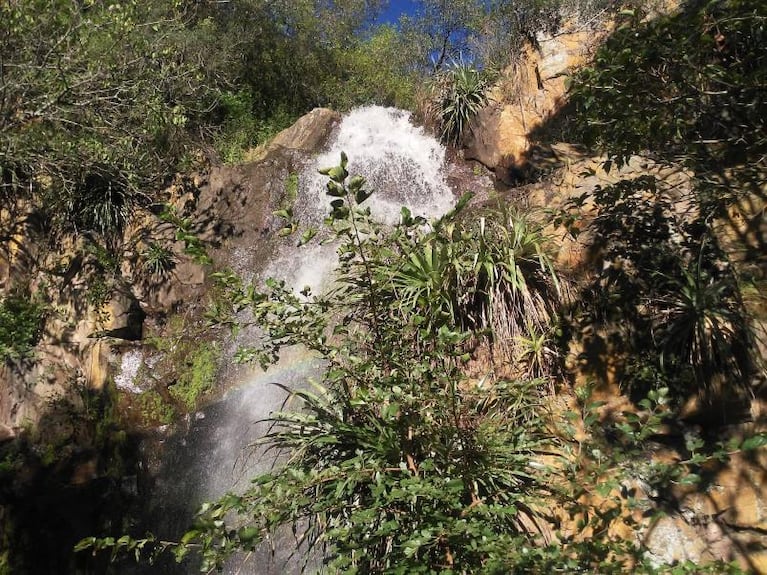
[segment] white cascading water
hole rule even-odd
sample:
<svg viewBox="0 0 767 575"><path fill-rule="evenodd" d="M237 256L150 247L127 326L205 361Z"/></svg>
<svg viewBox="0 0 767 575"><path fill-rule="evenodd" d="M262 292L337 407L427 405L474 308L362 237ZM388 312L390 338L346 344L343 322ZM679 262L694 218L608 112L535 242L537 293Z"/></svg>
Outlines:
<svg viewBox="0 0 767 575"><path fill-rule="evenodd" d="M348 172L354 175L358 174L367 178L368 188L375 192L369 201L373 215L386 223L393 224L399 221L401 206L408 206L414 214L429 217L438 217L450 209L454 202L444 176L445 160L445 148L436 140L410 122L410 113L401 110L371 106L355 109L345 117L330 148L300 175L306 183L304 191L296 206L299 217L306 215L316 222L326 215L329 202L325 195L326 177L319 174L317 169L338 165L342 150L349 156Z"/></svg>
<svg viewBox="0 0 767 575"><path fill-rule="evenodd" d="M454 206L454 197L445 178L445 148L434 138L412 124L409 112L377 106L369 106L353 110L345 116L328 148L305 167L299 175L299 192L294 211L296 217L303 226L321 227L323 220L329 212L331 198L325 194L328 178L319 174L319 169L339 165L342 150L349 158L347 169L351 175L361 175L367 179L367 188L374 192L364 205L370 206L372 215L382 222L395 225L399 220L402 206L407 206L414 215L420 215L429 219L441 216ZM308 285L316 293L329 276L336 262L335 249L332 245L313 245L295 250L293 240L265 269L264 277L272 276L282 279L299 290Z"/></svg>
<svg viewBox="0 0 767 575"><path fill-rule="evenodd" d="M326 151L309 163L299 176L299 192L294 212L301 224L320 227L329 210L329 200L325 194L326 177L318 174L320 168L338 165L342 150L349 156L348 172L365 176L373 193L368 201L373 215L388 223L397 223L403 205L414 214L435 219L453 207L455 198L445 179L445 149L435 139L411 124L410 113L391 108L365 107L353 111L344 117ZM165 493L175 493L176 504L187 508L160 511L178 518L169 528L178 532L183 529L199 502L218 498L226 492L246 488L251 478L273 465L274 459L248 447L265 432L265 424L257 424L282 407L286 393L270 383L277 382L292 388L305 385L308 379L321 373L321 364L304 351L293 349L284 354L279 363L264 373L260 372L227 393L224 398L198 413L183 438L174 438L168 446L160 481L168 481L158 489ZM295 247L296 238L285 240L274 259L257 276L282 278L297 291L308 285L316 293L331 275L336 262L335 247L331 244ZM291 549L278 549L274 558L268 553L252 555L244 566L238 560L229 572L263 575L296 572L300 562L286 560ZM289 540L282 547L290 547Z"/></svg>

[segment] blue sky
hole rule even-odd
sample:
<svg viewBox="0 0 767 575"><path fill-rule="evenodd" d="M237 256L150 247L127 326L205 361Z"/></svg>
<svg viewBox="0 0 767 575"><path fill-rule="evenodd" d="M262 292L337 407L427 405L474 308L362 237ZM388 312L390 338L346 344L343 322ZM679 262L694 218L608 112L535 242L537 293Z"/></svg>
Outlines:
<svg viewBox="0 0 767 575"><path fill-rule="evenodd" d="M413 0L389 0L389 6L384 12L378 20L379 23L389 22L390 23L396 23L399 19L400 15L405 14L412 14L416 6L416 2Z"/></svg>

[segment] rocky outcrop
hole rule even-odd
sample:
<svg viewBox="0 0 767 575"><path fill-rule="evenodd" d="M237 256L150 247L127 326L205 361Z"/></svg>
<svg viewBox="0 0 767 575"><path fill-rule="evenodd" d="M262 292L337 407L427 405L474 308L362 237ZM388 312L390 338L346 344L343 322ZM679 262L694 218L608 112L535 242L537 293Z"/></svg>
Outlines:
<svg viewBox="0 0 767 575"><path fill-rule="evenodd" d="M66 237L52 249L34 225L34 214L17 217L25 206L14 206L14 218L8 209L0 210L0 222L13 223L11 236L0 247L0 296L25 281L50 302L44 333L31 358L0 366L0 442L24 427L34 427L54 403L72 392L74 384L100 390L111 374L111 366L125 343L141 341L146 320L156 321L181 310L194 314L202 311L209 270L178 236L178 226L155 213L145 212L125 230L119 253L103 254L120 262L108 272L98 271L103 263L85 249L82 238ZM318 152L340 120L340 114L327 109L315 109L280 134L249 163L237 166L214 165L204 172L179 178L167 192L168 203L212 258L214 267L232 267L240 271L256 269L269 247L268 237L280 226L272 214L282 203L287 175L299 169L310 154ZM155 273L145 265L145 253L152 244L170 248L172 264L165 273ZM111 287L111 296L103 301L94 277Z"/></svg>
<svg viewBox="0 0 767 575"><path fill-rule="evenodd" d="M536 46L529 45L518 61L506 70L502 76L503 80L494 87L490 95L491 104L481 110L472 122L464 153L466 159L476 160L495 172L496 178L506 184L513 185L523 181L529 168L527 156L531 148L530 134L552 116L558 112L564 103L567 76L586 63L607 32L605 28L573 23L565 26L555 34L539 34Z"/></svg>
<svg viewBox="0 0 767 575"><path fill-rule="evenodd" d="M341 117L337 112L326 108L317 108L302 117L291 126L279 133L268 146L267 150L274 153L280 148L307 153L316 153L325 145L332 131L340 121Z"/></svg>

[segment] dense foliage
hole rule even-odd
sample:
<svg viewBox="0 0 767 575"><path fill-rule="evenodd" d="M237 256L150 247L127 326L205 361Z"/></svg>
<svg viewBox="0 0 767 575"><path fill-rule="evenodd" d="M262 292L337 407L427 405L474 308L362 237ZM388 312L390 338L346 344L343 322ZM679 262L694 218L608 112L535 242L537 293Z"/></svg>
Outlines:
<svg viewBox="0 0 767 575"><path fill-rule="evenodd" d="M372 24L383 3L352 0L328 3L239 0L223 3L166 2L123 2L48 3L31 1L5 3L0 9L0 135L0 188L4 204L16 215L2 236L11 238L30 211L42 212L47 229L113 235L123 229L136 208L162 200L158 190L176 170L189 166L212 141L221 159L238 162L248 148L263 142L310 108L324 105L343 110L364 102L414 108L430 97L423 86L465 54L477 69L503 66L507 61L480 50L508 23L507 37L533 37L536 30L555 26L564 5L554 1L519 5L500 1L491 5L473 0L460 3L422 0L398 26ZM463 128L462 123L484 103L484 85L475 83L456 117L459 123L442 122L446 138L454 141ZM470 74L452 74L452 81L437 80L437 85L465 92ZM451 107L451 100L440 93L438 107ZM520 45L511 43L510 58ZM516 23L526 21L524 33Z"/></svg>
<svg viewBox="0 0 767 575"><path fill-rule="evenodd" d="M655 173L600 188L571 202L569 209L582 214L584 206L596 206L599 214L588 226L595 239L593 251L603 255L606 265L583 294L586 309L580 326L603 327L608 346L640 358L627 368L626 386L642 392L660 385L670 386L682 401L694 390L710 397L747 398L764 373L749 312L742 291L765 277L757 254L764 246L759 230L742 230L729 211L749 197L762 197L766 170L764 124L767 102L764 93L766 63L764 50L766 13L764 3L735 0L710 2L689 2L677 13L642 22L633 13L599 51L592 66L580 71L573 80L572 101L576 114L569 119L572 133L607 152L606 170L626 164L637 153L654 159L661 166L671 167L672 178Z"/></svg>
<svg viewBox="0 0 767 575"><path fill-rule="evenodd" d="M615 534L615 525L643 528L633 509L652 515L654 505L645 493L669 491L671 484L695 484L701 465L765 444L762 436L711 449L694 435L687 442L690 458L668 462L649 460L647 446L670 412L667 389L651 390L640 403L642 411L608 424L611 441L599 429L598 403L591 402L587 387L578 394L580 413L568 418L555 409L545 381L531 378L507 379L493 375L491 364L478 378L466 378L466 370L483 334L512 339L495 324L494 314L524 318L550 328L557 319L541 310L559 308L560 283L550 263L545 236L526 217L492 210L476 217L462 214L466 201L431 225L403 210L400 224L390 229L375 222L363 204L370 195L361 177L348 177L343 156L341 165L326 170L333 211L328 221L339 244L340 263L334 288L324 295L297 294L280 282L269 280L265 292L228 272L218 275L234 307L229 311L219 307L211 318L230 325L247 310L265 331L263 342L241 353L266 365L275 360L285 346L302 345L321 357L325 370L302 390L285 390L302 409L273 414L270 432L259 442L284 459L274 471L257 476L248 489L203 506L193 527L178 544L126 537L82 540L80 548L144 551L173 548L179 561L192 553L201 555L203 571L223 566L238 551L252 550L265 541L297 547L310 570L322 564L333 573L525 573L549 570L589 573L661 573L636 542ZM716 562L705 569L687 562L674 567L674 573L738 573L737 567ZM526 354L512 349L509 362L525 362ZM576 425L587 434L576 440Z"/></svg>
<svg viewBox="0 0 767 575"><path fill-rule="evenodd" d="M521 242L515 235L525 234L525 220L494 213L480 219L479 230L457 220L459 209L425 229L423 220L403 211L401 224L390 231L371 219L363 204L369 194L361 177L348 178L344 161L329 171L328 193L334 198L331 219L339 245L340 264L334 290L305 302L282 284L273 282L265 293L239 284L234 276L221 276L237 309L249 308L268 335L263 346L244 351L265 363L274 359L283 346L300 344L320 354L327 365L321 382L306 390L290 392L304 404L304 411L275 414L273 430L263 442L290 455L286 465L276 472L259 477L244 495L230 495L203 510L196 526L184 540L203 544L204 569L218 565L232 552L278 534L282 525L294 525L334 572L399 573L501 569L514 548L540 545L547 541L552 502L567 497L556 485L564 463L557 463L556 439L545 430L541 381L501 381L487 374L482 381L469 381L462 375L474 335L490 330L494 314L512 313L516 304L526 309L528 296L556 290L557 280L548 262L542 237L533 230ZM181 546L177 552L182 557L189 548ZM234 524L224 519L235 513Z"/></svg>
<svg viewBox="0 0 767 575"><path fill-rule="evenodd" d="M592 66L579 72L573 83L572 100L577 111L577 121L586 142L604 147L620 163L639 151L647 150L667 162L681 162L694 171L698 188L729 199L739 191L752 191L744 183L757 184L752 178L764 169L766 100L764 94L767 58L764 51L767 12L763 3L756 0L719 0L706 2L695 0L684 4L678 13L641 22L636 12L615 32L597 54Z"/></svg>
<svg viewBox="0 0 767 575"><path fill-rule="evenodd" d="M13 294L0 299L0 362L22 359L31 353L40 336L43 325L45 307L42 303L31 298L25 294Z"/></svg>
<svg viewBox="0 0 767 575"><path fill-rule="evenodd" d="M365 180L346 173L346 159L326 172L333 210L328 221L341 258L334 287L327 294L296 294L284 284L248 285L229 271L216 274L232 308L217 307L209 319L232 325L248 313L266 334L260 345L241 350L240 357L269 365L285 346L302 345L320 356L327 369L302 390L285 390L302 408L275 414L263 444L283 457L284 465L256 479L248 490L205 505L181 542L88 537L79 547L136 551L172 547L180 558L199 553L203 570L219 567L235 554L292 531L305 558L340 573L402 573L657 572L640 544L613 531L616 524L641 532L645 517L674 507L656 493L670 494L672 485L699 483L706 466L765 444L763 436L716 447L689 433L672 463L649 458L651 440L692 394L714 401L730 395L743 405L764 375L744 287L763 278L764 239L752 230L729 245L718 227L738 200L765 192L765 7L759 0L695 0L672 15L646 21L630 11L591 65L573 78L571 135L608 153L605 171L625 165L637 152L685 170L686 186L654 174L616 182L574 199L557 216L573 236L587 228L594 258L601 263L569 300L570 286L555 270L548 238L532 215L499 208L467 214L465 198L453 212L430 224L403 209L400 225L387 228L369 217ZM445 140L459 147L472 117L487 103L488 78L514 60L524 43L536 46L539 31L554 31L574 8L585 18L607 2L422 0L399 27L371 25L383 3L360 0L185 2L28 2L0 4L0 223L0 240L15 243L24 224L50 233L87 236L82 249L98 262L85 294L88 304L106 304L121 272L119 243L137 208L158 209L167 178L207 154L232 163L314 105L346 109L363 102L429 108ZM567 383L563 358L574 339L596 375L608 353L623 359L620 383L632 392L635 409L602 421L585 385L570 405L557 408L553 392ZM176 350L171 399L191 411L213 383L219 351L214 345L165 342ZM45 307L33 297L10 295L0 298L0 360L29 356L39 336ZM167 209L161 216L197 263L211 263L189 220ZM176 266L174 252L151 240L139 255L145 275L166 279ZM146 396L146 420L166 424L174 410L160 395ZM703 571L683 563L669 568L675 573ZM713 564L711 572L737 572L737 567Z"/></svg>
<svg viewBox="0 0 767 575"><path fill-rule="evenodd" d="M120 4L90 3L9 2L0 7L1 96L0 109L2 196L5 206L22 197L43 208L50 223L98 232L110 232L122 228L135 205L146 201L149 190L174 168L173 160L183 152L185 127L206 104L203 94L209 87L198 83L199 67L191 58L178 57L173 42L183 23L160 5L129 2Z"/></svg>

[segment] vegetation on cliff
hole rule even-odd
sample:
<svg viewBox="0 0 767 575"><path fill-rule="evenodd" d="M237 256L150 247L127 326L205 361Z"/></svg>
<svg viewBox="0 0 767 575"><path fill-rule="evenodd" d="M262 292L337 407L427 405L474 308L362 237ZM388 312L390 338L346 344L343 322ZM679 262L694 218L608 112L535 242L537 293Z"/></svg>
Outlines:
<svg viewBox="0 0 767 575"><path fill-rule="evenodd" d="M605 147L607 172L640 152L653 154L663 162L690 170L690 191L672 189L671 183L652 175L621 181L572 200L560 216L573 236L587 229L605 266L581 284L575 301L560 300L561 280L547 262L544 236L521 220L497 212L478 216L477 229L456 210L424 232L406 211L393 231L375 225L360 205L367 196L361 179L348 179L344 163L329 170L328 193L335 198L331 221L343 243L337 289L306 304L277 283L265 292L239 287L231 294L237 308L249 307L268 332L267 348L249 353L267 360L283 345L299 343L319 352L330 365L315 389L291 393L303 401L304 411L276 414L265 444L291 454L281 470L256 478L251 489L202 508L197 522L176 551L180 557L202 544L203 569L219 566L235 550L250 549L288 524L333 572L538 572L549 569L571 572L739 572L740 566L724 563L659 565L638 542L619 534L621 525L640 535L646 517L673 506L678 485L705 485L705 473L737 452L762 447L764 435L722 445L695 433L686 434L678 456L669 462L649 457L650 444L692 395L706 405L729 402L716 416L727 418L752 397L764 375L752 312L743 293L764 277L759 258L747 257L762 247L758 234L727 240L728 210L746 197L763 196L764 173L764 9L760 3L736 1L686 4L678 14L645 23L633 12L596 57L594 65L573 78L571 127L588 145ZM517 333L520 341L534 341L534 333L559 334L540 346L564 354L571 339L580 340L588 360L595 338L610 353L625 360L622 382L637 407L605 419L582 387L570 422L559 421L541 379L466 379L470 351L487 335L495 346L506 340L495 320L528 319ZM510 355L511 365L521 366L535 356L516 348ZM531 251L518 251L511 239L522 232ZM494 229L491 250L483 249L486 229ZM555 311L539 315L535 297ZM536 374L550 378L555 364L549 363ZM528 323L538 316L546 319L534 331ZM577 419L584 427L579 438L572 425Z"/></svg>
<svg viewBox="0 0 767 575"><path fill-rule="evenodd" d="M764 199L765 141L765 7L759 0L691 1L674 13L645 22L639 10L624 12L616 30L588 68L573 77L569 111L561 133L606 153L605 171L620 168L638 152L687 172L689 191L648 173L575 198L553 216L573 238L586 231L601 268L578 279L562 277L553 262L551 240L534 215L499 206L468 214L464 203L431 225L403 209L401 223L389 229L369 218L365 181L346 172L346 159L327 171L332 207L329 224L340 242L337 286L328 293L301 299L279 282L250 287L228 271L216 274L231 307L217 306L220 323L233 324L236 312L249 311L268 336L239 355L266 365L287 345L301 344L323 356L329 367L318 384L292 393L304 409L276 414L264 444L287 455L285 466L255 479L251 489L206 505L180 543L109 537L84 539L81 549L146 552L172 547L179 559L197 553L205 570L220 567L231 555L291 529L332 572L357 573L694 572L739 572L739 566L720 563L660 565L633 536L642 533L648 516L674 510L682 486L706 488L719 464L737 453L763 447L764 435L724 443L707 430L684 433L668 459L650 457L691 396L720 419L740 417L765 381L752 295L765 280L762 216L750 213L744 227L732 215L746 204ZM104 304L119 285L126 230L139 211L162 213L192 256L210 264L188 221L163 208L164 187L175 172L215 158L233 162L314 105L345 109L360 103L403 105L431 115L444 139L459 147L473 114L487 103L487 83L543 31L555 30L569 10L587 14L605 7L597 2L421 1L420 12L395 26L373 26L380 4L361 0L274 2L29 2L0 5L0 239L7 254L16 254L24 237L74 238L82 256L94 259L86 295ZM0 360L18 367L31 353L45 321L46 302L27 293L38 273L67 278L75 268L68 263L51 270L39 262L9 280L0 301ZM620 383L634 404L608 418L586 384L567 392L578 370L564 360L578 345L596 384L606 353L620 360ZM203 344L174 350L181 363L169 395L191 410L215 378L218 347ZM87 439L100 448L124 447L108 395L88 391L75 411L96 417L87 426L110 437ZM172 251L152 240L140 253L145 274L165 278L175 265ZM18 478L18 450L4 450L2 475ZM158 423L170 418L167 405L153 397L147 408ZM1 546L28 545L29 530L5 533ZM0 556L0 572L29 567L11 552ZM493 356L484 372L467 375L482 349ZM41 466L52 473L60 467L45 454ZM28 508L2 493L15 507L3 519Z"/></svg>
<svg viewBox="0 0 767 575"><path fill-rule="evenodd" d="M586 145L606 151L610 164L620 166L640 152L691 174L690 190L674 189L671 183L650 175L597 190L591 198L581 197L570 207L592 201L600 212L590 227L608 265L584 295L603 316L589 321L609 323L623 351L650 361L659 369L652 378L663 377L682 399L693 390L706 394L750 397L754 375L760 379L763 367L744 295L763 279L761 224L758 216L743 227L736 219L750 216L741 207L764 197L767 145L764 128L767 106L764 89L767 75L765 12L763 3L737 0L725 2L688 2L680 12L641 23L636 12L626 20L598 52L592 65L575 75L570 101L574 110L567 122ZM627 381L644 391L651 382L638 373L629 373Z"/></svg>

